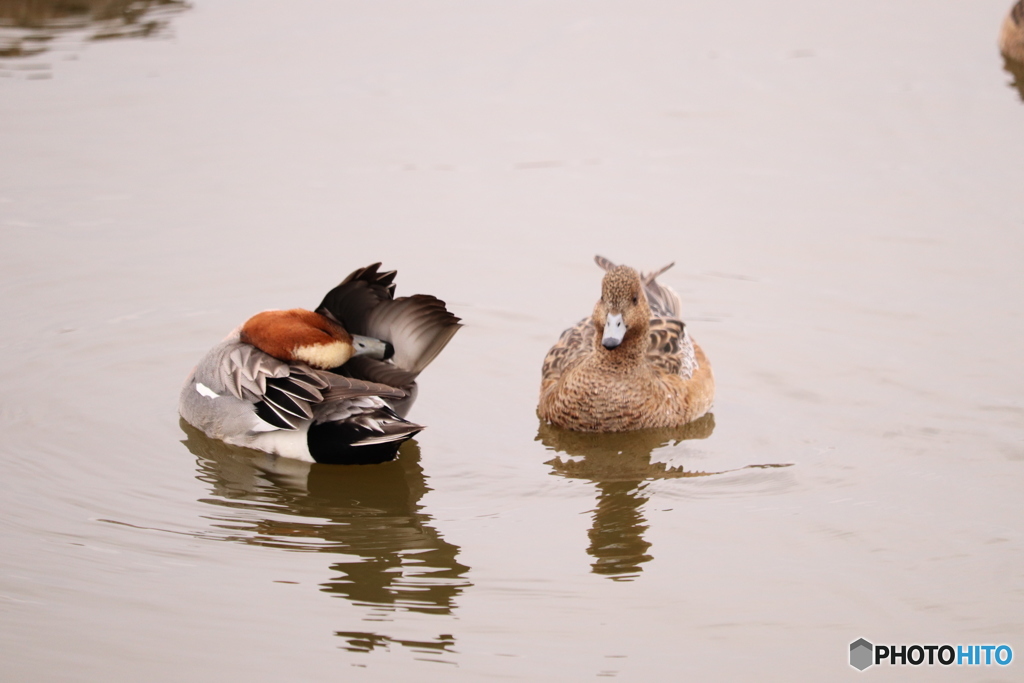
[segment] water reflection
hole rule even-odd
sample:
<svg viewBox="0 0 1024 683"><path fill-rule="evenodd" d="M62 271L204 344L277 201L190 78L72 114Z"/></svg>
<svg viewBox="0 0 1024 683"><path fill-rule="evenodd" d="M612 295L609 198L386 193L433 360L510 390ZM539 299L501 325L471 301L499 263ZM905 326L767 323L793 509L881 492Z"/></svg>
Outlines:
<svg viewBox="0 0 1024 683"><path fill-rule="evenodd" d="M135 38L156 36L166 30L173 15L191 7L185 0L0 0L0 58L21 58L37 56L72 42L78 43L121 38Z"/></svg>
<svg viewBox="0 0 1024 683"><path fill-rule="evenodd" d="M389 649L391 644L398 644L416 653L438 656L444 654L454 654L453 648L455 640L451 634L440 634L435 641L423 641L396 639L372 633L339 631L334 634L344 638L348 644L342 648L354 652L370 652L376 649Z"/></svg>
<svg viewBox="0 0 1024 683"><path fill-rule="evenodd" d="M378 465L352 466L307 464L213 441L183 421L179 422L187 437L183 442L198 459L199 479L210 486L212 497L201 499L221 511L209 517L215 531L204 536L285 550L328 553L335 577L321 585L322 590L368 609L366 621L386 621L391 613L398 611L445 615L453 613L456 598L471 584L464 576L470 569L456 560L460 548L443 540L418 502L428 490L421 466L419 448L414 439L403 444L398 460ZM396 642L417 651L446 652L454 642L449 634L425 641L400 641L375 633L338 631L354 651L367 651Z"/></svg>
<svg viewBox="0 0 1024 683"><path fill-rule="evenodd" d="M593 521L588 533L590 542L587 552L593 557L592 571L615 580L633 580L643 571L641 565L653 559L648 551L652 545L642 536L648 527L642 508L649 498L645 492L650 480L706 476L714 473L690 471L661 462L651 462L652 453L657 449L676 445L685 440L707 438L714 430L714 415L708 414L698 420L678 428L641 430L633 432L605 434L592 434L568 431L541 422L537 438L549 449L563 454L547 462L555 475L592 480L598 491L597 507L592 511Z"/></svg>

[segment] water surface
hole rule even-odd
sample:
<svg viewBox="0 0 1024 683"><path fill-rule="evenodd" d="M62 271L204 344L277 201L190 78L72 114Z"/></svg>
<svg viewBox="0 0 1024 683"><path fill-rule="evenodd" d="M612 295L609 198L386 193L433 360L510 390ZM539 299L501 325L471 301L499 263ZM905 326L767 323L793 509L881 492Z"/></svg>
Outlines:
<svg viewBox="0 0 1024 683"><path fill-rule="evenodd" d="M18 23L1 3L0 55L0 536L1 672L4 680L592 680L830 680L860 674L893 681L909 673L881 667L859 674L846 663L849 642L1009 644L1024 655L1024 407L1020 339L1024 337L1024 100L994 42L1008 2L714 4L650 2L384 3L197 0L187 3L132 3L138 14L102 15L117 3L83 3L75 16ZM467 324L423 376L412 419L429 426L389 465L353 468L299 465L210 441L178 421L179 384L202 353L247 316L266 308L311 307L350 270L377 261L398 270L398 294L435 293ZM559 333L591 310L600 288L594 253L647 270L676 261L662 279L682 295L689 329L710 356L719 386L713 416L687 429L594 440L540 425L534 411L542 358ZM910 672L928 678L1019 680L1017 661L1010 668ZM116 25L123 38L96 41Z"/></svg>

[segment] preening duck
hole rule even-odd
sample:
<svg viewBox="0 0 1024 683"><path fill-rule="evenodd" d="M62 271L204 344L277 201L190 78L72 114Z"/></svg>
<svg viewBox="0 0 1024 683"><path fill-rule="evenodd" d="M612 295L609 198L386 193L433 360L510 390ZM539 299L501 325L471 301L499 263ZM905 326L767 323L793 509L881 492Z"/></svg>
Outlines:
<svg viewBox="0 0 1024 683"><path fill-rule="evenodd" d="M657 283L655 278L674 264L645 275L627 266L619 266L598 255L596 261L606 272L602 284L602 295L591 316L565 331L547 355L543 364L538 416L557 427L586 432L613 432L678 426L692 421L709 412L714 396L714 377L704 351L693 341L680 317L681 301L670 287Z"/></svg>
<svg viewBox="0 0 1024 683"><path fill-rule="evenodd" d="M461 325L440 300L428 294L394 298L396 271L379 272L378 263L355 271L327 294L316 310L263 311L251 317L205 355L187 378L179 399L180 416L207 435L231 444L307 461L324 463L365 464L393 460L401 444L424 428L404 418L417 394L416 377L450 341Z"/></svg>

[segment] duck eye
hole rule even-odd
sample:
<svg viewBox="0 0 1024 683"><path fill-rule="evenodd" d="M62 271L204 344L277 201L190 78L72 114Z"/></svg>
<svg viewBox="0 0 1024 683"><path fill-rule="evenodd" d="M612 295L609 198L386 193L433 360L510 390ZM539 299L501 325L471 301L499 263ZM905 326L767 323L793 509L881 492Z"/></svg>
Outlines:
<svg viewBox="0 0 1024 683"><path fill-rule="evenodd" d="M632 302L634 305L638 303L638 296L634 295L632 299Z"/></svg>

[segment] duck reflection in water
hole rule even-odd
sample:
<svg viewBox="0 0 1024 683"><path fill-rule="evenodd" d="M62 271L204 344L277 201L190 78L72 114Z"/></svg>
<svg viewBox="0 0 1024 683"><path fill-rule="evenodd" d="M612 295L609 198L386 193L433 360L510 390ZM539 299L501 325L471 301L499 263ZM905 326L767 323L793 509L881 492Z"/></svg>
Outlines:
<svg viewBox="0 0 1024 683"><path fill-rule="evenodd" d="M592 571L616 580L633 580L642 570L641 565L653 559L648 551L652 545L642 537L648 526L641 510L648 499L646 489L651 480L706 476L713 473L690 471L651 460L652 453L657 449L691 439L704 439L711 435L714 428L714 414L707 414L701 418L679 427L599 434L565 430L541 421L537 438L549 449L563 454L547 462L553 469L552 474L572 478L588 479L596 484L598 492L597 506L593 511L593 522L589 533L590 544L587 551L594 559Z"/></svg>
<svg viewBox="0 0 1024 683"><path fill-rule="evenodd" d="M215 531L203 537L295 551L328 553L340 557L329 566L339 576L320 585L323 591L369 609L366 620L384 621L389 613L403 611L440 615L452 614L456 599L471 583L464 578L469 568L456 560L460 548L444 540L430 524L431 517L421 511L420 499L429 490L420 463L419 447L414 439L404 443L396 460L378 465L318 465L233 446L209 438L182 420L179 424L188 437L183 443L198 459L199 479L210 485L212 496L201 501L223 509L223 514L212 516ZM394 643L422 652L448 651L454 641L447 633L427 641L400 641L375 633L339 631L352 651L367 651Z"/></svg>
<svg viewBox="0 0 1024 683"><path fill-rule="evenodd" d="M0 0L0 58L17 58L32 57L53 49L61 36L75 34L82 42L125 38L144 38L158 36L166 30L173 15L191 7L185 0L36 0Z"/></svg>

